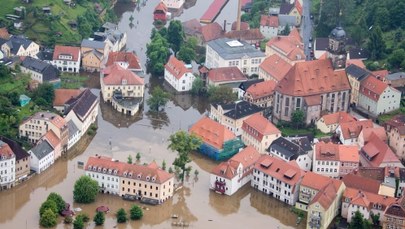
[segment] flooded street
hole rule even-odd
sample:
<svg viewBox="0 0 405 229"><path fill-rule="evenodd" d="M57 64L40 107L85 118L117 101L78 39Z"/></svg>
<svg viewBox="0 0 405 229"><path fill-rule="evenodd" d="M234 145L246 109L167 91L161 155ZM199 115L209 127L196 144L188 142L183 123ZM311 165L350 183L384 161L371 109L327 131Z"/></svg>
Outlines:
<svg viewBox="0 0 405 229"><path fill-rule="evenodd" d="M73 184L78 177L84 174L84 170L77 168L77 161L85 162L90 155L101 154L125 161L130 154L134 159L137 152L141 152L141 163L155 161L160 164L165 160L169 167L172 163L177 153L167 150L169 135L180 129L186 130L206 112L207 103L204 99L194 98L188 95L177 95L172 97L164 112L157 114L149 113L146 103L142 112L133 117L128 117L114 111L108 104L100 103L97 134L84 153L73 158L68 157L61 159L45 172L10 190L0 192L0 228L14 228L18 229L31 228L39 228L39 207L50 192L57 192L69 203L73 204L73 208L81 207L92 218L97 207L101 205L107 205L111 211L107 214L104 227L96 228L113 228L116 224L114 213L122 207L128 210L133 203L123 200L117 196L99 194L96 203L86 205L73 203ZM189 164L200 171L198 178L193 175L185 182L185 187L177 192L172 199L159 206L145 206L149 209L144 211L144 216L141 221L131 221L125 224L120 224L116 228L172 228L171 214L179 215L179 219L190 223L190 228L255 228L265 226L272 228L298 228L295 224L297 217L290 211L290 207L260 192L253 190L250 186L246 186L231 197L218 195L208 189L209 181L209 173L216 164L210 160L199 155L192 154L193 162ZM152 26L152 13L159 0L149 0L139 10L132 4L118 4L115 11L122 15L119 25L120 30L127 32L128 38L127 50L136 52L145 65L145 58L146 44L149 39ZM179 17L182 21L194 18L199 18L213 0L194 0L195 6L192 1L189 9L185 9ZM216 20L222 25L224 20L231 22L235 20L236 14L237 1L231 0ZM145 75L145 80L148 84L145 97L146 99L151 88L162 83L162 79L149 80L149 76ZM71 228L71 225L64 225L61 221L56 228ZM130 26L129 17L134 16L133 26ZM92 221L87 228L95 228ZM304 219L299 226L304 229ZM96 95L100 92L95 89Z"/></svg>

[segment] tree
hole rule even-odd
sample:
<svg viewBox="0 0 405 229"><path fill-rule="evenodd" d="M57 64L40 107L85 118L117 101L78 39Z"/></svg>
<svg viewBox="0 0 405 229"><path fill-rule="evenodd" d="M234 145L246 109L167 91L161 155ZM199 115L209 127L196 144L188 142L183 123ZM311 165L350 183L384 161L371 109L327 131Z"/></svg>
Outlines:
<svg viewBox="0 0 405 229"><path fill-rule="evenodd" d="M89 222L90 218L89 217L86 213L80 213L80 214L75 217L77 218L81 218L84 223Z"/></svg>
<svg viewBox="0 0 405 229"><path fill-rule="evenodd" d="M139 161L140 161L141 157L141 155L139 151L136 155L136 160Z"/></svg>
<svg viewBox="0 0 405 229"><path fill-rule="evenodd" d="M57 222L57 214L55 213L50 209L46 209L43 213L40 218L40 225L43 227L48 228L56 226Z"/></svg>
<svg viewBox="0 0 405 229"><path fill-rule="evenodd" d="M353 215L352 220L349 225L349 229L367 229L371 228L370 222L366 219L365 220L361 212L360 211L356 211L354 217Z"/></svg>
<svg viewBox="0 0 405 229"><path fill-rule="evenodd" d="M177 57L178 59L183 61L187 64L191 64L191 61L196 59L196 50L198 41L193 37L192 37L188 39L186 43L182 44L178 53L177 52Z"/></svg>
<svg viewBox="0 0 405 229"><path fill-rule="evenodd" d="M208 89L208 93L209 101L213 103L228 103L233 102L237 100L237 95L235 92L234 94L232 90L230 87L220 86L209 86Z"/></svg>
<svg viewBox="0 0 405 229"><path fill-rule="evenodd" d="M200 77L196 77L192 84L191 94L192 93L194 95L200 95L204 94L205 91L204 82Z"/></svg>
<svg viewBox="0 0 405 229"><path fill-rule="evenodd" d="M305 114L301 109L299 109L294 111L293 111L291 115L291 121L294 126L298 129L300 127L301 127L304 122Z"/></svg>
<svg viewBox="0 0 405 229"><path fill-rule="evenodd" d="M372 211L370 214L370 217L374 226L376 226L380 225L380 214L378 213L379 214L374 214Z"/></svg>
<svg viewBox="0 0 405 229"><path fill-rule="evenodd" d="M160 33L155 33L155 35L151 41L151 42L147 44L147 49L146 54L148 59L147 60L147 66L148 72L152 74L153 75L162 75L164 71L164 64L166 63L170 53L169 49L169 45L166 39L159 34Z"/></svg>
<svg viewBox="0 0 405 229"><path fill-rule="evenodd" d="M47 198L48 202L50 200L55 202L57 206L57 210L58 209L55 213L61 213L65 208L66 203L65 202L62 197L58 194L54 192L53 192L49 194Z"/></svg>
<svg viewBox="0 0 405 229"><path fill-rule="evenodd" d="M371 29L371 32L368 43L368 50L370 51L371 57L372 60L376 60L380 59L384 56L385 48L385 41L383 40L381 28L378 26L376 26Z"/></svg>
<svg viewBox="0 0 405 229"><path fill-rule="evenodd" d="M70 224L74 221L73 220L72 216L69 215L64 218L64 223L66 224Z"/></svg>
<svg viewBox="0 0 405 229"><path fill-rule="evenodd" d="M169 25L167 33L167 38L171 48L173 49L174 53L177 53L182 45L184 41L184 36L183 27L180 20L172 20Z"/></svg>
<svg viewBox="0 0 405 229"><path fill-rule="evenodd" d="M287 23L285 27L281 32L280 31L281 35L288 36L290 34L291 30L289 25Z"/></svg>
<svg viewBox="0 0 405 229"><path fill-rule="evenodd" d="M97 226L100 226L104 224L105 220L105 216L103 212L97 212L93 219L93 220Z"/></svg>
<svg viewBox="0 0 405 229"><path fill-rule="evenodd" d="M167 161L163 160L162 165L162 170L164 170L165 172L166 168L166 162Z"/></svg>
<svg viewBox="0 0 405 229"><path fill-rule="evenodd" d="M163 90L160 86L158 86L154 88L152 92L151 97L148 98L147 103L151 110L155 111L159 111L159 109L161 106L165 106L169 99L169 94Z"/></svg>
<svg viewBox="0 0 405 229"><path fill-rule="evenodd" d="M45 211L49 209L50 210L54 213L58 213L58 207L56 203L52 200L45 200L47 201L43 202L40 208L39 213L41 217L45 212Z"/></svg>
<svg viewBox="0 0 405 229"><path fill-rule="evenodd" d="M124 223L128 220L126 211L122 208L121 208L116 212L117 222L118 223Z"/></svg>
<svg viewBox="0 0 405 229"><path fill-rule="evenodd" d="M84 222L82 218L80 217L76 217L74 221L73 222L73 229L83 229L84 227Z"/></svg>
<svg viewBox="0 0 405 229"><path fill-rule="evenodd" d="M128 164L132 164L132 162L133 164L132 157L130 154L127 158L127 162Z"/></svg>
<svg viewBox="0 0 405 229"><path fill-rule="evenodd" d="M169 167L168 173L169 172L171 174L175 173L174 172L172 167Z"/></svg>
<svg viewBox="0 0 405 229"><path fill-rule="evenodd" d="M403 49L396 49L398 50L394 50L392 54L389 56L388 61L390 63L391 67L396 68L400 68L401 66L402 61L405 59L405 50Z"/></svg>
<svg viewBox="0 0 405 229"><path fill-rule="evenodd" d="M44 84L40 84L37 89L33 92L33 98L34 102L42 106L49 108L51 108L53 103L54 97L54 89L52 84L48 83L42 83Z"/></svg>
<svg viewBox="0 0 405 229"><path fill-rule="evenodd" d="M78 203L90 203L94 202L99 190L98 184L97 181L91 179L90 177L83 175L75 182L73 194L74 201Z"/></svg>
<svg viewBox="0 0 405 229"><path fill-rule="evenodd" d="M133 205L130 210L130 219L133 220L138 220L142 218L143 216L143 212L141 208L137 205Z"/></svg>
<svg viewBox="0 0 405 229"><path fill-rule="evenodd" d="M181 169L182 171L181 177L180 177L182 182L184 181L184 177L185 173L187 170L186 166L191 160L189 156L190 152L195 150L202 144L202 140L193 134L189 134L186 132L181 130L170 136L169 139L170 143L168 147L170 149L173 151L177 151L179 153L178 154L173 163L173 165Z"/></svg>

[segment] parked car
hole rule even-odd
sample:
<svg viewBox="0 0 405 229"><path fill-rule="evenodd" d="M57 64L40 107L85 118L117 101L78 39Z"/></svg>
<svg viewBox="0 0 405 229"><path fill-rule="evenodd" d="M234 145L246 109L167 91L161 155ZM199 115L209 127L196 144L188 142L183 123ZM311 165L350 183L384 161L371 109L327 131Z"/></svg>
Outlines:
<svg viewBox="0 0 405 229"><path fill-rule="evenodd" d="M312 41L313 39L311 35L309 38L309 41Z"/></svg>

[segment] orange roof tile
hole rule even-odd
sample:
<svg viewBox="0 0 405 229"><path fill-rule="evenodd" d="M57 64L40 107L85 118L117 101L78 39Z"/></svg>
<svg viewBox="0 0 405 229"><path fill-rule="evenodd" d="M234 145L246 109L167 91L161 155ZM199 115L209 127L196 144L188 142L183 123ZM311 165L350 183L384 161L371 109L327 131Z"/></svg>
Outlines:
<svg viewBox="0 0 405 229"><path fill-rule="evenodd" d="M273 54L265 59L260 65L260 68L265 72L278 81L282 80L289 70L291 69L292 65L287 62L276 54Z"/></svg>
<svg viewBox="0 0 405 229"><path fill-rule="evenodd" d="M246 93L252 97L254 99L258 99L260 98L269 96L273 94L274 93L274 89L276 86L277 82L272 80L269 80L257 83L256 83L250 86L246 91Z"/></svg>
<svg viewBox="0 0 405 229"><path fill-rule="evenodd" d="M381 182L368 178L367 178L350 173L350 174L345 175L342 179L342 180L347 188L361 189L365 191L373 193L378 194Z"/></svg>
<svg viewBox="0 0 405 229"><path fill-rule="evenodd" d="M293 29L291 30L289 35L287 36L295 38L296 40L302 42L302 39L299 32L297 27L293 27Z"/></svg>
<svg viewBox="0 0 405 229"><path fill-rule="evenodd" d="M260 25L262 26L273 27L277 27L277 29L279 25L279 21L277 16L261 15Z"/></svg>
<svg viewBox="0 0 405 229"><path fill-rule="evenodd" d="M221 25L216 22L202 26L201 29L201 33L203 37L203 41L205 42L209 42L209 41L224 37L224 32L221 26Z"/></svg>
<svg viewBox="0 0 405 229"><path fill-rule="evenodd" d="M260 157L260 153L252 146L249 146L244 149L238 153L236 154L226 162L221 163L213 169L211 173L225 178L230 179L234 178L237 174L237 169L240 163L243 167L245 169L249 167L255 163Z"/></svg>
<svg viewBox="0 0 405 229"><path fill-rule="evenodd" d="M105 85L121 85L123 84L123 80L126 80L126 85L144 85L144 80L137 75L133 72L127 69L125 69L115 62L113 65L109 66L103 70L101 71L104 75L103 81Z"/></svg>
<svg viewBox="0 0 405 229"><path fill-rule="evenodd" d="M138 57L132 52L110 52L108 56L108 60L106 64L106 66L109 66L117 62L124 62L128 63L128 69L137 69L141 70L142 69Z"/></svg>
<svg viewBox="0 0 405 229"><path fill-rule="evenodd" d="M185 75L187 73L191 73L191 70L187 68L186 67L184 62L179 60L173 55L169 58L169 61L165 64L165 69L178 79L179 79Z"/></svg>
<svg viewBox="0 0 405 229"><path fill-rule="evenodd" d="M318 191L322 189L334 179L318 174L317 174L313 172L309 171L307 172L306 172L302 180L301 185Z"/></svg>
<svg viewBox="0 0 405 229"><path fill-rule="evenodd" d="M241 22L240 26L240 30L249 30L250 28L250 27L249 23L245 22ZM232 23L231 30L236 30L237 23L236 21Z"/></svg>
<svg viewBox="0 0 405 229"><path fill-rule="evenodd" d="M242 122L247 125L242 126L243 129L248 132L249 127L252 128L261 134L265 136L268 135L281 134L281 131L268 120L259 113L256 113L251 116Z"/></svg>
<svg viewBox="0 0 405 229"><path fill-rule="evenodd" d="M72 56L72 59L68 61L79 61L80 47L66 46L56 45L54 51L53 56L53 60L66 60L65 58L61 58L58 56L63 55L65 56L68 55Z"/></svg>
<svg viewBox="0 0 405 229"><path fill-rule="evenodd" d="M362 131L363 138L365 143L368 143L366 142L370 141L371 134L373 133L380 139L385 142L387 141L387 137L386 132L384 128L385 127L374 127L372 128L367 128Z"/></svg>
<svg viewBox="0 0 405 229"><path fill-rule="evenodd" d="M398 158L387 144L380 139L376 134L372 133L371 134L369 138L369 142L362 148L363 153L367 155L370 160L369 160L362 155L363 158L365 158L363 166L375 167L379 167L384 163L392 163L390 164L396 163L401 164L400 160Z"/></svg>
<svg viewBox="0 0 405 229"><path fill-rule="evenodd" d="M367 128L371 128L373 127L373 123L372 120L368 120L370 119L366 120L362 120L353 122L345 123L341 123L340 125L342 134L344 139L348 139L357 138L362 130Z"/></svg>
<svg viewBox="0 0 405 229"><path fill-rule="evenodd" d="M282 94L297 96L304 96L313 95L330 92L342 91L351 89L348 79L344 71L334 71L331 60L316 60L296 63L288 72L284 78L279 83L275 89Z"/></svg>
<svg viewBox="0 0 405 229"><path fill-rule="evenodd" d="M383 211L390 205L396 202L396 199L392 197L385 196L365 191L362 190L362 189L358 189L347 187L343 195L343 198L346 199L346 198L350 199L350 204L366 207L369 211L373 206L377 206L380 205L382 209L381 210Z"/></svg>
<svg viewBox="0 0 405 229"><path fill-rule="evenodd" d="M326 211L330 207L337 197L337 193L339 189L342 184L342 182L338 180L332 180L321 190L315 195L310 204L317 203L315 202L319 203Z"/></svg>
<svg viewBox="0 0 405 229"><path fill-rule="evenodd" d="M236 138L236 136L229 130L224 126L212 120L207 117L204 117L198 121L191 127L189 131L199 137L201 137L204 142L218 149L222 149L223 145L225 142Z"/></svg>
<svg viewBox="0 0 405 229"><path fill-rule="evenodd" d="M105 168L107 174L111 168L112 173L110 174L114 174L114 170L118 171L116 172L117 176L135 179L139 179L145 181L149 181L147 177L157 179L153 182L161 184L167 181L173 177L173 175L161 169L154 166L146 165L129 164L125 162L120 162L113 159L109 157L101 156L92 156L88 158L85 168L86 171L94 171L93 168L96 168L96 172L100 167L103 174L103 168ZM125 174L134 174L131 176L125 176Z"/></svg>
<svg viewBox="0 0 405 229"><path fill-rule="evenodd" d="M387 69L386 71L385 69L383 70L379 70L370 72L378 79L381 80L385 78L389 73Z"/></svg>
<svg viewBox="0 0 405 229"><path fill-rule="evenodd" d="M303 60L305 60L304 46L300 38L298 38L297 39L297 35L293 35L296 33L289 34L292 36L278 36L271 39L267 42L267 46L275 50L292 61ZM299 33L298 36L299 37Z"/></svg>
<svg viewBox="0 0 405 229"><path fill-rule="evenodd" d="M54 132L55 131L49 130L44 136L43 138L48 141L48 142L54 149L59 145L61 141L60 140Z"/></svg>
<svg viewBox="0 0 405 229"><path fill-rule="evenodd" d="M54 96L53 106L62 106L70 99L78 96L81 92L81 90L79 89L56 89L54 90L55 98Z"/></svg>
<svg viewBox="0 0 405 229"><path fill-rule="evenodd" d="M229 82L242 81L246 81L247 77L240 71L238 67L232 66L234 67L223 67L219 68L211 69L208 74L208 79L213 82Z"/></svg>
<svg viewBox="0 0 405 229"><path fill-rule="evenodd" d="M321 141L321 142L315 144L316 152L316 160L338 161L343 162L350 162L359 163L359 154L358 147L356 146L345 145L335 144L331 142L327 143Z"/></svg>
<svg viewBox="0 0 405 229"><path fill-rule="evenodd" d="M346 112L340 111L342 112L338 112L330 114L329 114L322 116L323 119L326 125L339 124L347 122L357 121L356 120L353 116Z"/></svg>
<svg viewBox="0 0 405 229"><path fill-rule="evenodd" d="M364 63L361 59L348 59L346 62L346 67L347 67L352 64L353 64L361 68L364 68L365 70L366 67Z"/></svg>
<svg viewBox="0 0 405 229"><path fill-rule="evenodd" d="M155 7L155 11L159 10L162 11L167 12L168 10L166 6L163 2L161 2Z"/></svg>
<svg viewBox="0 0 405 229"><path fill-rule="evenodd" d="M8 144L0 140L0 156L3 158L11 158L16 155L14 153Z"/></svg>
<svg viewBox="0 0 405 229"><path fill-rule="evenodd" d="M379 97L384 91L388 86L389 85L385 83L380 80L379 80L374 76L370 75L362 81L360 83L360 93L365 96L375 101L378 101Z"/></svg>

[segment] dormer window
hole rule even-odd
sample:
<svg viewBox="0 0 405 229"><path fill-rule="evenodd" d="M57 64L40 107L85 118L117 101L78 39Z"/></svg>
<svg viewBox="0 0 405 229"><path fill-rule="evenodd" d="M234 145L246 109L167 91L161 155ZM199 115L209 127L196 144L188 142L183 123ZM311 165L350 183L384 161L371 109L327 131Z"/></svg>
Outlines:
<svg viewBox="0 0 405 229"><path fill-rule="evenodd" d="M109 168L108 173L111 174L112 172L111 168L110 170Z"/></svg>
<svg viewBox="0 0 405 229"><path fill-rule="evenodd" d="M141 179L141 174L138 174L137 177L139 179Z"/></svg>
<svg viewBox="0 0 405 229"><path fill-rule="evenodd" d="M117 174L117 170L114 170L114 174L116 175Z"/></svg>
<svg viewBox="0 0 405 229"><path fill-rule="evenodd" d="M93 171L96 171L97 169L97 167L95 165L93 168Z"/></svg>
<svg viewBox="0 0 405 229"><path fill-rule="evenodd" d="M107 171L107 169L105 168L103 168L103 173L106 173Z"/></svg>
<svg viewBox="0 0 405 229"><path fill-rule="evenodd" d="M152 177L152 182L155 182L156 180L156 178L154 177Z"/></svg>
<svg viewBox="0 0 405 229"><path fill-rule="evenodd" d="M146 180L149 181L150 179L149 175L148 177L147 175Z"/></svg>
<svg viewBox="0 0 405 229"><path fill-rule="evenodd" d="M133 173L131 173L133 172L129 173L129 177L132 177Z"/></svg>
<svg viewBox="0 0 405 229"><path fill-rule="evenodd" d="M98 170L98 172L101 172L101 167L99 167Z"/></svg>
<svg viewBox="0 0 405 229"><path fill-rule="evenodd" d="M88 166L88 170L92 170L92 166Z"/></svg>
<svg viewBox="0 0 405 229"><path fill-rule="evenodd" d="M127 176L127 172L125 172L123 174L125 178Z"/></svg>
<svg viewBox="0 0 405 229"><path fill-rule="evenodd" d="M127 85L127 80L126 79L122 79L122 85Z"/></svg>

